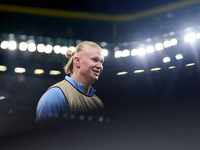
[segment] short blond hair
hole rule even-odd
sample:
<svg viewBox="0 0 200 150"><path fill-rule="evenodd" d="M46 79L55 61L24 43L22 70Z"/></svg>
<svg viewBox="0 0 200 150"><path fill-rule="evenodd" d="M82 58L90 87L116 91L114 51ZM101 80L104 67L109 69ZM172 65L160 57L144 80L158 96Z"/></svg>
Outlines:
<svg viewBox="0 0 200 150"><path fill-rule="evenodd" d="M70 58L68 62L64 67L65 73L68 74L70 73L71 76L73 73L73 58L74 58L73 56L77 54L79 52L83 50L85 46L88 46L101 50L101 47L97 44L93 42L89 41L86 41L79 43L76 47L74 52L70 50L67 50L66 55L69 59Z"/></svg>

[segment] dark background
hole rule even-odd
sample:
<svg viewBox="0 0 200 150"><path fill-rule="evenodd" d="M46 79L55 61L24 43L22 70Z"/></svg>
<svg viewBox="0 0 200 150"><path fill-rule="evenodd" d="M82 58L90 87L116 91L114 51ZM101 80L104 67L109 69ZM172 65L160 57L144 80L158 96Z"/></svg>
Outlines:
<svg viewBox="0 0 200 150"><path fill-rule="evenodd" d="M108 44L105 48L109 49L109 55L105 58L104 69L99 79L93 86L97 90L96 94L102 99L106 107L105 111L100 113L92 114L93 119L89 122L87 114L82 121L79 116L72 117L70 116L63 122L54 122L50 124L35 125L35 119L36 107L39 100L48 87L64 78L63 66L67 63L68 59L64 55L48 54L42 54L37 52L31 53L27 51L23 52L18 50L12 51L0 49L0 65L6 65L8 69L6 72L0 72L0 96L4 96L5 100L0 101L0 141L2 149L118 149L157 150L181 149L185 150L198 149L200 137L199 135L200 87L199 40L192 44L183 42L184 33L186 28L193 28L193 31L199 32L199 13L200 4L196 4L171 10L146 17L142 17L138 19L120 22L70 18L54 17L42 15L26 14L0 11L0 33L1 41L6 40L12 32L15 36L16 40L20 41L19 35L35 36L36 42L39 42L38 37L50 37L53 44L68 45L76 45L76 40L90 40L98 43L107 42ZM18 6L29 6L37 8L47 8L59 10L66 10L82 12L110 14L119 15L133 13L142 13L142 11L161 6L171 4L179 1L142 1L126 1L112 0L76 1L38 1L27 2L11 1L7 1L0 4L8 4ZM153 44L164 40L163 34L168 34L167 38L178 38L178 45L141 57L136 56L114 59L114 49L118 46L121 50L126 48L130 49L135 45L123 45L126 42L144 43L147 38L151 38ZM26 68L26 72L22 74L17 74L13 72L14 68L19 66ZM47 73L53 69L59 70L63 73L57 76L51 76ZM32 72L37 68L41 68L46 72L41 75L36 75ZM164 64L161 60L166 56L171 56L171 62ZM175 60L175 55L179 53L183 54L184 59L180 60ZM133 74L136 69L144 69L145 73ZM161 71L150 72L150 68L161 67ZM128 74L121 76L115 75L121 71L127 71ZM185 67L187 63L195 63L195 66ZM169 70L168 67L173 65L177 68ZM175 35L169 36L169 32L175 32ZM43 39L42 43L48 42ZM99 121L102 116L103 122ZM114 32L116 26L117 33Z"/></svg>

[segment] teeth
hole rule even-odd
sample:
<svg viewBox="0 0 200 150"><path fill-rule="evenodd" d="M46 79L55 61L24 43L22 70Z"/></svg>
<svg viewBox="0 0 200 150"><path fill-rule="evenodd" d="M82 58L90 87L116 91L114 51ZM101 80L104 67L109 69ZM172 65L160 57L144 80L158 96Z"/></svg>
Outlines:
<svg viewBox="0 0 200 150"><path fill-rule="evenodd" d="M95 71L93 72L99 73L99 71Z"/></svg>

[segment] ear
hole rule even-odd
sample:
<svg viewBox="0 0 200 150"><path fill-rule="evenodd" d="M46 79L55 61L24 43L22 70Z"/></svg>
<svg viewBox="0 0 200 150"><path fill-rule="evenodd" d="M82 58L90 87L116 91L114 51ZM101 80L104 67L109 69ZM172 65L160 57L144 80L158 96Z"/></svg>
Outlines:
<svg viewBox="0 0 200 150"><path fill-rule="evenodd" d="M78 56L76 56L72 59L75 59L73 60L76 67L79 68L80 66L80 60Z"/></svg>

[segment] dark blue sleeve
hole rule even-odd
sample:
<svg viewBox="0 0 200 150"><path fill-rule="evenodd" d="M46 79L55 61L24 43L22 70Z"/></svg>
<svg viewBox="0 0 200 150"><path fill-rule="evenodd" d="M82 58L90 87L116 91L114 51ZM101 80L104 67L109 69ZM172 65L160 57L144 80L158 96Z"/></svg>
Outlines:
<svg viewBox="0 0 200 150"><path fill-rule="evenodd" d="M42 122L48 120L59 118L65 118L67 116L68 110L68 105L66 97L65 97L60 88L54 87L45 92L41 98L40 99L37 106L36 113L36 122Z"/></svg>

